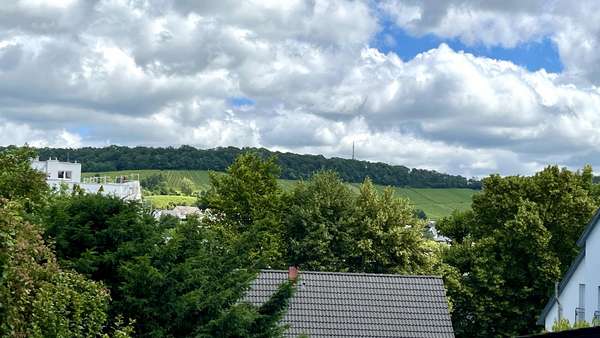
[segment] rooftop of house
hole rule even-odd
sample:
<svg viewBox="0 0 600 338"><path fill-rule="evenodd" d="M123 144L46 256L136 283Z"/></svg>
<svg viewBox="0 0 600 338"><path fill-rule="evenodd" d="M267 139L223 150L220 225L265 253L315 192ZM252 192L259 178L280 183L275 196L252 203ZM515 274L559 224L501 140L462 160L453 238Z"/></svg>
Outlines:
<svg viewBox="0 0 600 338"><path fill-rule="evenodd" d="M303 271L299 273L299 278L295 294L290 301L283 323L289 325L286 336L294 338L304 333L311 337L412 337L416 338L429 337L454 337L443 281L440 277L381 274L320 272ZM288 272L277 270L263 270L254 282L246 296L246 301L256 305L261 305L273 294L281 283L288 279Z"/></svg>

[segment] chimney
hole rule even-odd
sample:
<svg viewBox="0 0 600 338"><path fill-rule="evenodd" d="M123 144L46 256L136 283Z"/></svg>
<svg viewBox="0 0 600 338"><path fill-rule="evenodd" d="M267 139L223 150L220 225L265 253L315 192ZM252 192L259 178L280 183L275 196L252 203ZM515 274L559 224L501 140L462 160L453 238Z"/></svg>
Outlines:
<svg viewBox="0 0 600 338"><path fill-rule="evenodd" d="M297 280L298 272L298 268L295 266L289 266L288 269L288 277L289 281L294 282Z"/></svg>

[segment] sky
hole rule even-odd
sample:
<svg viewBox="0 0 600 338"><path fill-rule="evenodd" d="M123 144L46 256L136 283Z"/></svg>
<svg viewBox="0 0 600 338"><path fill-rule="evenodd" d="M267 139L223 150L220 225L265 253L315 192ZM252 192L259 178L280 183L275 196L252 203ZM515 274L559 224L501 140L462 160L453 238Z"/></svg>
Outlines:
<svg viewBox="0 0 600 338"><path fill-rule="evenodd" d="M552 163L577 169L588 163L600 169L600 24L600 2L595 0L564 1L512 0L383 0L377 1L321 0L246 0L20 0L0 2L0 144L64 147L119 145L176 146L185 144L203 148L222 146L246 146L350 158L354 142L358 159L430 169L467 176L530 174Z"/></svg>

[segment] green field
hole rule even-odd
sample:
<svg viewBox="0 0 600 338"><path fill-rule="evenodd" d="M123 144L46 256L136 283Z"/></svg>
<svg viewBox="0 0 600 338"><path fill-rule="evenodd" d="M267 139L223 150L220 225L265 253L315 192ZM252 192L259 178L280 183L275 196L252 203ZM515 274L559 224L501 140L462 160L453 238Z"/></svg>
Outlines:
<svg viewBox="0 0 600 338"><path fill-rule="evenodd" d="M469 189L443 189L421 188L402 188L394 187L396 194L410 199L417 209L422 209L430 219L438 219L448 215L454 210L465 210L470 208L471 198L476 191ZM83 176L88 177L97 175L113 177L118 176L127 176L132 174L139 175L140 179L160 173L165 176L168 186L176 190L180 189L182 179L186 177L192 180L195 185L195 189L199 191L206 190L209 185L208 171L192 170L132 170L130 171L119 171L96 173L84 173ZM164 208L171 202L174 204L192 204L196 199L192 197L182 196L153 196L145 196L144 198L150 201L155 208ZM296 181L284 180L279 180L284 189L289 189L294 185ZM357 191L359 184L348 184ZM383 189L382 185L377 187Z"/></svg>
<svg viewBox="0 0 600 338"><path fill-rule="evenodd" d="M171 205L194 205L197 201L196 197L189 196L167 195L149 195L142 197L146 200L150 202L153 208L160 209L167 209Z"/></svg>

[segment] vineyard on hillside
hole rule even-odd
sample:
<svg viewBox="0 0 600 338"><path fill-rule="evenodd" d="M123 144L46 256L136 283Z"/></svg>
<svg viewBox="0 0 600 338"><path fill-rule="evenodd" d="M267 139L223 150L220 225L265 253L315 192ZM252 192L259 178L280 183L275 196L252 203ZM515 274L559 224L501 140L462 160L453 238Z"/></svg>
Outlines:
<svg viewBox="0 0 600 338"><path fill-rule="evenodd" d="M397 195L408 198L416 208L423 210L429 218L436 219L450 215L453 210L466 210L470 208L471 198L476 191L471 189L449 188L445 189L423 188L405 188L393 187ZM140 180L151 176L160 174L164 176L168 186L174 190L180 191L184 178L190 179L194 184L194 191L203 191L209 188L209 178L208 171L200 170L129 170L125 171L117 171L94 173L84 173L83 177L100 176L107 176L111 177L120 176L139 175ZM194 198L183 196L171 196L167 195L159 196L156 195L147 197L156 208L165 208L169 203L178 204L193 204ZM284 189L289 189L299 181L289 180L278 180ZM359 184L355 183L348 184L354 189L358 189ZM378 185L378 189L383 189L383 186Z"/></svg>

